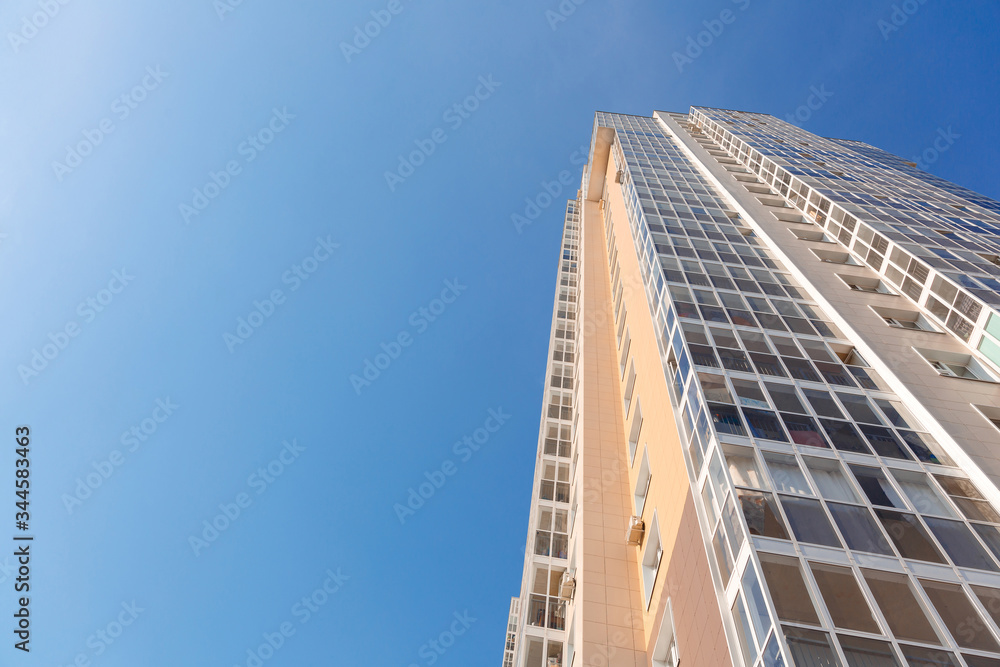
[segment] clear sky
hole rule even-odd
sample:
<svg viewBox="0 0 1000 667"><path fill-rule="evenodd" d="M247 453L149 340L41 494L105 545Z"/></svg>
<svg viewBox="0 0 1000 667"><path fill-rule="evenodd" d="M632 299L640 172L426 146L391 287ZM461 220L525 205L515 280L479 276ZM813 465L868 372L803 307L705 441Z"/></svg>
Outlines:
<svg viewBox="0 0 1000 667"><path fill-rule="evenodd" d="M31 427L31 654L13 649L13 562L0 557L1 665L432 665L496 666L501 659L509 597L519 588L564 200L575 195L581 167L573 153L589 142L595 109L641 115L705 104L788 116L821 92L795 122L821 135L862 140L905 157L917 157L945 132L953 139L927 170L997 198L998 6L993 2L854 0L835 2L561 2L498 2L187 0L159 3L13 0L0 4L0 314L0 444L1 542L14 536L14 428ZM573 185L519 234L510 220L564 170L573 170ZM412 489L437 482L432 495L411 515L398 512ZM278 649L259 651L267 634ZM478 451L461 441L479 436Z"/></svg>

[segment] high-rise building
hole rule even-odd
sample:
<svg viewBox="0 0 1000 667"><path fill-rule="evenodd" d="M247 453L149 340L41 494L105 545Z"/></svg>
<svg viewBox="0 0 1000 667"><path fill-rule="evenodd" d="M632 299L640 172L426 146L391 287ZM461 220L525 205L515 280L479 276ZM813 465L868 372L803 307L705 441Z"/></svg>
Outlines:
<svg viewBox="0 0 1000 667"><path fill-rule="evenodd" d="M656 112L651 118L598 112L580 191L566 209L521 593L510 648L513 667L776 667L1000 666L1000 278L1000 203L920 171L915 164L859 142L822 138L768 115L695 107L688 114Z"/></svg>

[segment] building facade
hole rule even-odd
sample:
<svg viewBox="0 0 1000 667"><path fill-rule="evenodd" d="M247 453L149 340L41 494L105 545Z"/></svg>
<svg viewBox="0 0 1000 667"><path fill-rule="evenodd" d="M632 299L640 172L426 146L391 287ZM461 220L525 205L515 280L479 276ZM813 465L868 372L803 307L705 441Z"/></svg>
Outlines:
<svg viewBox="0 0 1000 667"><path fill-rule="evenodd" d="M566 209L521 593L512 607L503 667L932 666L1000 667L1000 337L1000 203L923 172L914 164L859 142L821 138L769 115L694 107L687 114L656 112L651 118L598 112L580 191Z"/></svg>

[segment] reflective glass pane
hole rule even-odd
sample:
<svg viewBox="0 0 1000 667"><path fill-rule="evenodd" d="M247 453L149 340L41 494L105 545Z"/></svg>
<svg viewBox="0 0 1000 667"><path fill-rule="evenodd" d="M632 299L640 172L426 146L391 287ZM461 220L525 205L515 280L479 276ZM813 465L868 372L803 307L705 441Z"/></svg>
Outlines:
<svg viewBox="0 0 1000 667"><path fill-rule="evenodd" d="M803 579L798 559L788 559L762 553L760 558L765 580L777 613L779 620L816 625L821 625Z"/></svg>
<svg viewBox="0 0 1000 667"><path fill-rule="evenodd" d="M872 517L868 508L854 505L845 505L838 503L828 503L827 505L849 548L855 550L892 556L894 553L878 525Z"/></svg>
<svg viewBox="0 0 1000 667"><path fill-rule="evenodd" d="M987 628L987 624L983 620L959 585L921 579L920 582L943 622L960 647L988 651L999 651L1000 647Z"/></svg>
<svg viewBox="0 0 1000 667"><path fill-rule="evenodd" d="M749 614L760 646L764 643L771 626L771 621L765 600L756 575L752 567L747 567L742 579L742 585Z"/></svg>
<svg viewBox="0 0 1000 667"><path fill-rule="evenodd" d="M743 412L752 435L757 438L774 440L784 442L788 442L780 421L774 413L770 411L748 408L743 408Z"/></svg>
<svg viewBox="0 0 1000 667"><path fill-rule="evenodd" d="M903 557L938 563L945 563L944 558L932 541L926 531L914 515L876 508L875 513L887 533Z"/></svg>
<svg viewBox="0 0 1000 667"><path fill-rule="evenodd" d="M810 563L813 574L834 625L839 628L879 634L880 630L874 618L852 571L848 568L816 563Z"/></svg>
<svg viewBox="0 0 1000 667"><path fill-rule="evenodd" d="M892 632L897 638L935 644L941 643L921 604L914 593L909 577L903 574L872 570L862 570L863 575Z"/></svg>
<svg viewBox="0 0 1000 667"><path fill-rule="evenodd" d="M828 500L835 500L855 503L861 501L845 474L839 462L830 460L806 457L802 460L804 460L822 496Z"/></svg>
<svg viewBox="0 0 1000 667"><path fill-rule="evenodd" d="M751 534L782 539L788 539L788 535L773 498L772 494L741 489L737 489L738 500Z"/></svg>
<svg viewBox="0 0 1000 667"><path fill-rule="evenodd" d="M912 646L900 644L900 647L909 667L960 667L953 653L939 649Z"/></svg>
<svg viewBox="0 0 1000 667"><path fill-rule="evenodd" d="M765 386L771 398L773 403L778 410L784 412L793 412L802 414L806 414L806 411L799 399L794 385L770 383L765 383Z"/></svg>
<svg viewBox="0 0 1000 667"><path fill-rule="evenodd" d="M839 548L842 546L827 516L818 500L794 496L780 496L785 513L793 533L798 541Z"/></svg>
<svg viewBox="0 0 1000 667"><path fill-rule="evenodd" d="M922 473L907 471L892 470L893 476L912 506L921 514L930 514L956 518L956 514L933 486L928 477Z"/></svg>
<svg viewBox="0 0 1000 667"><path fill-rule="evenodd" d="M931 517L923 517L926 523L953 562L959 566L994 571L1000 571L996 564L988 554L986 550L976 538L970 528L963 522Z"/></svg>
<svg viewBox="0 0 1000 667"><path fill-rule="evenodd" d="M882 469L863 466L849 466L862 489L872 504L903 509L907 509L906 504L895 490Z"/></svg>
<svg viewBox="0 0 1000 667"><path fill-rule="evenodd" d="M860 429L876 453L883 457L907 460L912 460L912 457L892 430L884 427L876 426L865 424L861 424Z"/></svg>
<svg viewBox="0 0 1000 667"><path fill-rule="evenodd" d="M819 419L835 448L839 450L860 453L869 454L873 453L861 438L853 424L849 422L837 421L829 419Z"/></svg>
<svg viewBox="0 0 1000 667"><path fill-rule="evenodd" d="M883 641L851 636L837 635L849 667L901 667L899 662L890 644Z"/></svg>
<svg viewBox="0 0 1000 667"><path fill-rule="evenodd" d="M835 392L847 411L855 421L862 423L867 423L879 425L882 423L864 395Z"/></svg>
<svg viewBox="0 0 1000 667"><path fill-rule="evenodd" d="M769 453L764 455L765 461L776 489L783 492L808 495L813 495L805 476L794 456L787 456Z"/></svg>
<svg viewBox="0 0 1000 667"><path fill-rule="evenodd" d="M803 389L803 393L818 416L824 417L843 418L843 414L838 405L829 392L823 390Z"/></svg>
<svg viewBox="0 0 1000 667"><path fill-rule="evenodd" d="M754 457L752 449L741 448L733 451L726 452L725 456L733 483L737 485L766 489L767 485L763 482Z"/></svg>
<svg viewBox="0 0 1000 667"><path fill-rule="evenodd" d="M787 413L781 413L782 419L785 425L793 442L800 445L819 447L829 449L829 445L813 418L809 416Z"/></svg>

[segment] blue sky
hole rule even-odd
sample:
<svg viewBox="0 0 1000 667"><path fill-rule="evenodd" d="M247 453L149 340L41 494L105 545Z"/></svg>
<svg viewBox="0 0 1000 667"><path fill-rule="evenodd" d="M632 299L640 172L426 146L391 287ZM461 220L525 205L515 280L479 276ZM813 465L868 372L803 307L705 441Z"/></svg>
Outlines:
<svg viewBox="0 0 1000 667"><path fill-rule="evenodd" d="M820 89L828 99L797 122L820 135L865 141L908 158L931 147L940 130L959 136L927 166L929 171L997 198L998 8L988 1L956 5L930 0L895 15L892 1L608 3L588 0L556 21L559 2L399 2L391 19L349 62L341 46L390 2L288 4L247 0L221 14L211 0L129 4L13 0L0 7L0 438L8 438L8 453L0 457L9 539L14 531L14 427L31 426L32 642L30 656L15 650L10 634L0 647L0 664L248 665L248 655L287 622L293 631L263 664L496 665L500 659L509 597L518 593L564 198L574 196L580 170L571 154L589 141L595 110L650 115L654 109L685 111L692 104L768 112L785 119ZM566 168L575 186L519 234L510 219ZM395 506L429 477L444 483L404 524ZM385 173L430 141L435 150L390 190ZM0 611L14 613L11 574L0 567ZM710 28L701 53L679 67L675 55ZM459 442L506 415L476 452ZM207 546L191 546L207 521L227 525ZM442 654L428 645L451 627L465 631ZM446 111L479 90L479 107L465 118ZM351 386L368 361L384 365L370 385ZM52 16L36 32L23 27L44 5ZM305 618L301 599L316 594L325 601ZM85 155L66 164L68 147L84 142ZM384 342L396 358L376 358Z"/></svg>

